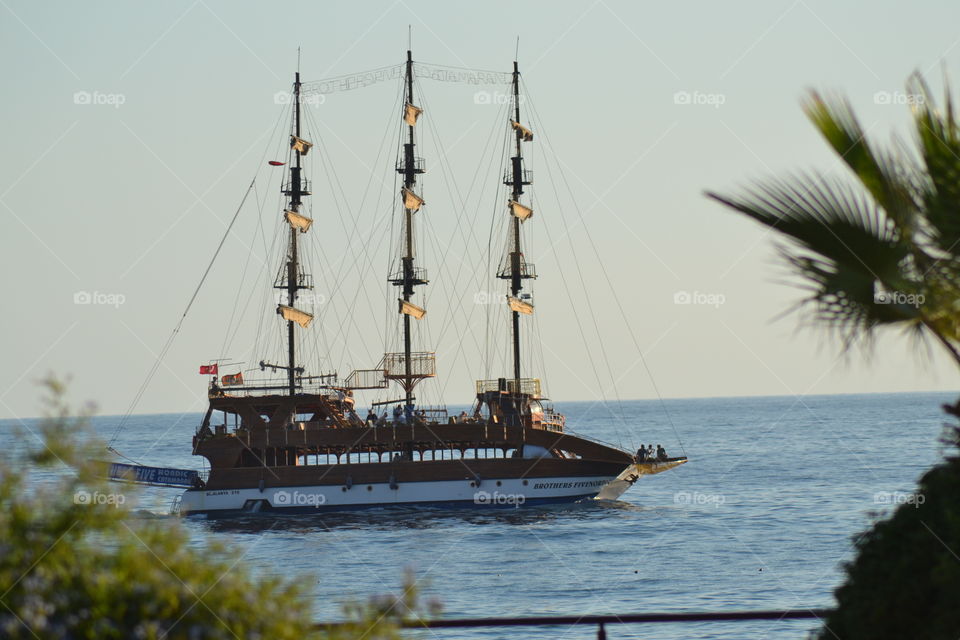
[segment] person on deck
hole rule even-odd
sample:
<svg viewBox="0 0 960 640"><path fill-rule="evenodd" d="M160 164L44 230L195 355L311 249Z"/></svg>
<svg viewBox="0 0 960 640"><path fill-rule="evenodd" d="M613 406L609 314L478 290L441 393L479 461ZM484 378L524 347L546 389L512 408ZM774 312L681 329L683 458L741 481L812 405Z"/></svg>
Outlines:
<svg viewBox="0 0 960 640"><path fill-rule="evenodd" d="M373 426L377 422L378 418L372 407L368 412L366 418L366 422L368 426Z"/></svg>
<svg viewBox="0 0 960 640"><path fill-rule="evenodd" d="M387 424L388 420L387 412L385 409L382 414L378 420L376 421L376 425L379 426L384 426Z"/></svg>
<svg viewBox="0 0 960 640"><path fill-rule="evenodd" d="M664 448L659 444L657 446L657 459L663 461L667 460L668 458L667 454Z"/></svg>
<svg viewBox="0 0 960 640"><path fill-rule="evenodd" d="M637 463L641 463L647 461L647 452L645 447L641 446L637 451L635 458Z"/></svg>
<svg viewBox="0 0 960 640"><path fill-rule="evenodd" d="M653 444L648 444L647 449L647 458L650 459L654 459L655 454L654 452L654 448Z"/></svg>
<svg viewBox="0 0 960 640"><path fill-rule="evenodd" d="M393 420L394 424L405 424L405 419L403 410L400 405L395 405L393 411Z"/></svg>
<svg viewBox="0 0 960 640"><path fill-rule="evenodd" d="M465 411L461 411L458 417L458 422L461 423L466 423L468 419L468 415L466 411L464 410Z"/></svg>

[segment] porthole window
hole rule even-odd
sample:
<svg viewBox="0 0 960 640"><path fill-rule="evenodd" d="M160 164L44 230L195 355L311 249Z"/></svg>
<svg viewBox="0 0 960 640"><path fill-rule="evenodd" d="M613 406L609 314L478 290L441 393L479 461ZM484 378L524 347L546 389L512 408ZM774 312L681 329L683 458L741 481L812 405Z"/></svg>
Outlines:
<svg viewBox="0 0 960 640"><path fill-rule="evenodd" d="M368 491L372 491L373 488L372 485L368 485L367 488Z"/></svg>

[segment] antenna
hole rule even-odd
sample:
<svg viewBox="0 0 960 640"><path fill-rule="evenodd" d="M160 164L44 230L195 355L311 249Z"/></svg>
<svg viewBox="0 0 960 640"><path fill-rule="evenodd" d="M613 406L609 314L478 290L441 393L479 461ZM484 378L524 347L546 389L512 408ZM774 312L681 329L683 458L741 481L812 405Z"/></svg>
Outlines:
<svg viewBox="0 0 960 640"><path fill-rule="evenodd" d="M301 52L301 48L302 47L298 46L297 53L297 71L299 74L300 68Z"/></svg>
<svg viewBox="0 0 960 640"><path fill-rule="evenodd" d="M515 58L513 59L518 60L519 58L519 47L520 37L519 35L517 36L516 45Z"/></svg>
<svg viewBox="0 0 960 640"><path fill-rule="evenodd" d="M412 25L408 24L408 50L412 50Z"/></svg>

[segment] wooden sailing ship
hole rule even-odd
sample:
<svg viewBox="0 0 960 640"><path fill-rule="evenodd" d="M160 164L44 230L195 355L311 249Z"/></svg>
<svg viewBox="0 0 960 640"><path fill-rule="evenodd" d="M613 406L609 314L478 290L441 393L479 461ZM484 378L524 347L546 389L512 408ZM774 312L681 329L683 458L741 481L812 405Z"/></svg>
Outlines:
<svg viewBox="0 0 960 640"><path fill-rule="evenodd" d="M301 133L302 87L298 71L293 87L288 177L282 188L286 203L283 215L288 229L285 263L274 285L286 294L276 309L285 322L286 361L260 363L261 369L285 373L282 384L244 384L242 377L212 379L209 391L209 406L193 440L193 453L209 461L209 475L184 492L179 503L179 513L222 515L262 512L296 513L390 505L530 505L596 498L616 499L643 475L659 473L686 462L686 458L639 459L630 452L564 432L564 417L545 404L539 379L521 377L521 326L534 307L523 285L537 274L523 257L520 227L532 217L533 207L523 204L524 188L533 182L524 165L523 149L534 135L521 121L518 65L515 61L512 76L513 112L509 121L515 145L503 183L510 188L508 252L496 275L507 283L513 365L512 375L477 381L473 411L452 417L418 408L414 394L417 384L436 375L436 353L414 350L413 323L423 321L426 311L414 301L418 288L428 284L426 271L415 262L414 227L423 199L417 194L418 176L424 172L424 162L416 153L417 122L423 112L414 102L414 62L408 50L405 68L405 99L401 116L405 132L396 171L402 176L402 255L388 279L398 289L398 314L402 323L403 351L386 354L376 368L353 371L340 382L334 375L310 376L298 361L296 333L308 329L314 317L297 305L302 291L313 285L300 260L299 235L310 232L312 221L305 213L304 200L312 194L304 173L304 160L312 146ZM364 421L355 412L353 394L368 389L384 389L394 384L403 392L394 404L392 419L371 415Z"/></svg>

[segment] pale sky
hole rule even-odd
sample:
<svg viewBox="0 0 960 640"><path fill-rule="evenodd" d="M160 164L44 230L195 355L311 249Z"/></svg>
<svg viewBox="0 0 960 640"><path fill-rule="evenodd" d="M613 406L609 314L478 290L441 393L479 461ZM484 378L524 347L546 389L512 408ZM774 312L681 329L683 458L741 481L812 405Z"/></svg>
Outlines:
<svg viewBox="0 0 960 640"><path fill-rule="evenodd" d="M807 87L846 93L873 139L885 142L910 124L903 82L916 69L941 87L941 66L954 73L960 65L960 7L954 3L845 3L807 1L718 3L556 2L290 2L45 3L1 1L0 44L6 89L0 105L4 152L0 158L0 259L5 307L0 376L0 417L27 417L39 413L37 380L49 372L73 376L72 397L95 402L106 415L125 412L188 301L251 180L258 174L256 203L246 208L161 367L136 409L137 413L201 411L207 379L196 374L198 365L220 355L245 266L250 283L266 258L271 278L277 257L256 233L262 223L270 241L282 208L265 164L285 134L269 136L283 109L273 96L289 89L300 45L303 80L316 80L402 63L411 24L415 59L424 63L509 71L517 44L524 82L542 125L529 149L537 213L526 225L527 257L542 274L535 287L539 331L533 375L543 376L556 401L656 397L614 297L618 299L663 397L786 395L956 389L956 370L937 353L927 362L898 334L881 340L870 361L859 351L838 360L839 346L820 329L799 329L799 316L774 319L801 295L783 283L771 235L703 197L704 189L732 190L749 180L794 169L844 172L798 106ZM324 370L374 367L396 320L394 294L384 284L389 247L376 223L396 200L393 188L396 82L332 95L308 109L316 126L313 204L317 291L323 297ZM497 88L423 81L418 88L426 102L420 152L428 161L423 189L428 205L417 221L431 227L419 257L432 276L423 335L437 351L442 378L429 393L455 405L472 401L474 378L484 373L485 289L477 285L492 216L500 216L499 158L483 160L485 144L500 145ZM250 365L268 354L251 354L262 302L254 300L226 355ZM557 197L547 175L561 167L573 197ZM376 254L353 262L361 246ZM698 304L677 304L685 291ZM387 131L386 155L376 157ZM276 331L268 312L264 332ZM580 277L594 307L589 312Z"/></svg>

